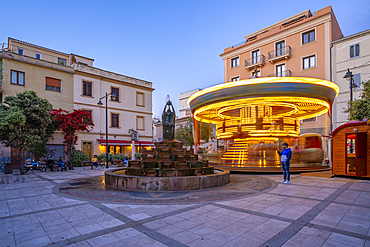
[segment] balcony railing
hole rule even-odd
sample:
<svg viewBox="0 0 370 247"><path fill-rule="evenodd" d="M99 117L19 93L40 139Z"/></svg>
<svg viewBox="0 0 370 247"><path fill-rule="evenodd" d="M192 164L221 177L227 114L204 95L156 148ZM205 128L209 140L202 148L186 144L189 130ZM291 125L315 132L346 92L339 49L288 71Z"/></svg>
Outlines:
<svg viewBox="0 0 370 247"><path fill-rule="evenodd" d="M255 66L259 67L263 67L265 63L265 57L264 55L260 55L260 56L253 57L249 59L245 60L245 67L248 71L255 67Z"/></svg>
<svg viewBox="0 0 370 247"><path fill-rule="evenodd" d="M267 76L272 77L290 77L291 75L291 71L289 70L284 70L286 71L282 71L282 72L269 75Z"/></svg>
<svg viewBox="0 0 370 247"><path fill-rule="evenodd" d="M273 63L280 60L285 59L287 60L288 59L291 57L291 47L289 46L287 46L273 51L270 51L268 54L268 58L269 62Z"/></svg>

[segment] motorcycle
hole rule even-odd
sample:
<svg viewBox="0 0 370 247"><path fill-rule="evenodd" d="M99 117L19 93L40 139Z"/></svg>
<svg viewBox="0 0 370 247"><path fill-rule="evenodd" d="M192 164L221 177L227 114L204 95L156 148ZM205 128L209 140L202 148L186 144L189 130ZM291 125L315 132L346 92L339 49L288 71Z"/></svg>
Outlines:
<svg viewBox="0 0 370 247"><path fill-rule="evenodd" d="M73 164L69 161L67 161L65 165L68 169L69 170L74 170Z"/></svg>
<svg viewBox="0 0 370 247"><path fill-rule="evenodd" d="M42 172L46 172L46 166L41 164L41 162L39 161L35 162L34 162L30 164L24 164L24 173L26 173L30 170L34 171L35 170L40 170Z"/></svg>

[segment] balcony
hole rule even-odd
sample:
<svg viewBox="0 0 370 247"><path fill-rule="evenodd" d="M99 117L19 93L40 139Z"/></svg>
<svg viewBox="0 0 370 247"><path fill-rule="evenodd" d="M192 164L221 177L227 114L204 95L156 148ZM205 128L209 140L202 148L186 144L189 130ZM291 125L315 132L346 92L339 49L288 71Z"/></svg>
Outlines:
<svg viewBox="0 0 370 247"><path fill-rule="evenodd" d="M289 77L291 76L291 72L290 70L286 70L279 73L273 74L268 75L268 77Z"/></svg>
<svg viewBox="0 0 370 247"><path fill-rule="evenodd" d="M291 56L291 47L289 46L288 46L272 51L271 50L268 54L268 58L269 62L273 64L278 61L283 60L288 60Z"/></svg>
<svg viewBox="0 0 370 247"><path fill-rule="evenodd" d="M253 69L256 67L263 67L265 63L265 57L264 55L260 55L260 56L255 57L245 60L245 70L246 68L249 72L252 68Z"/></svg>

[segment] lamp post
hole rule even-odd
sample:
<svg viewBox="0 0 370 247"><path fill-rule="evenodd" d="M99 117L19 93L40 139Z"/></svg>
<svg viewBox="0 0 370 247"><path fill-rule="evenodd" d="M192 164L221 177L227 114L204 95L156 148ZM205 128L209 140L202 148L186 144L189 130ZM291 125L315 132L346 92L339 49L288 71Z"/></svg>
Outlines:
<svg viewBox="0 0 370 247"><path fill-rule="evenodd" d="M350 96L350 105L352 105L353 99L353 75L351 71L349 69L349 67L347 72L343 78L345 78L348 82L349 80Z"/></svg>
<svg viewBox="0 0 370 247"><path fill-rule="evenodd" d="M109 93L109 95L106 91L105 96L104 96L100 98L98 103L96 103L100 106L104 105L103 104L101 100L105 98L106 100L106 166L107 170L109 168L108 161L108 151L109 153L108 146L108 110L107 106L108 100L108 96L111 95L111 100L115 101L114 100L118 97L113 93Z"/></svg>

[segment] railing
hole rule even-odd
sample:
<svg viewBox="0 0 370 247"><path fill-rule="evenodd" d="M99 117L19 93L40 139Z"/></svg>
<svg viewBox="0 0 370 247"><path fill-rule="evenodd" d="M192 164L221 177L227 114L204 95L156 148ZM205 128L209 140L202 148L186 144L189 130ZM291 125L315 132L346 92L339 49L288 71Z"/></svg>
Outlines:
<svg viewBox="0 0 370 247"><path fill-rule="evenodd" d="M286 71L282 71L282 72L269 75L267 76L270 77L290 77L291 75L291 71L289 70L284 70Z"/></svg>
<svg viewBox="0 0 370 247"><path fill-rule="evenodd" d="M234 48L242 45L246 43L246 41L242 41L242 42L236 44L231 47Z"/></svg>
<svg viewBox="0 0 370 247"><path fill-rule="evenodd" d="M268 58L269 60L278 57L285 55L289 55L290 57L291 53L291 47L289 46L285 46L285 47L272 51L268 52Z"/></svg>
<svg viewBox="0 0 370 247"><path fill-rule="evenodd" d="M245 60L245 67L247 67L257 64L261 63L264 64L265 62L265 57L264 55L260 55L260 56L253 57L249 59Z"/></svg>

